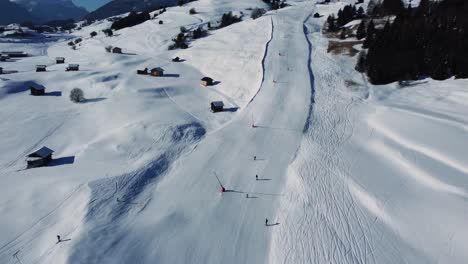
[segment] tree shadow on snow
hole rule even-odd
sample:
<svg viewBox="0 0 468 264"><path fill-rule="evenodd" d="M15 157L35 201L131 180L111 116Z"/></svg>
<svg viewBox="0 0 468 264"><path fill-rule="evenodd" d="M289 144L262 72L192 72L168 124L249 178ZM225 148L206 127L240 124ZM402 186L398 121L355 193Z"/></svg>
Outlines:
<svg viewBox="0 0 468 264"><path fill-rule="evenodd" d="M100 97L96 98L86 99L85 98L84 103L89 103L98 102L108 99L105 97Z"/></svg>
<svg viewBox="0 0 468 264"><path fill-rule="evenodd" d="M52 92L47 92L42 96L54 96L59 97L57 96L62 96L62 92L60 91L54 91Z"/></svg>
<svg viewBox="0 0 468 264"><path fill-rule="evenodd" d="M159 77L167 77L172 78L170 77L175 78L176 78L180 77L180 74L165 74L162 76Z"/></svg>
<svg viewBox="0 0 468 264"><path fill-rule="evenodd" d="M226 108L222 111L225 112L238 112L236 111L240 108L238 107L233 107L229 108Z"/></svg>

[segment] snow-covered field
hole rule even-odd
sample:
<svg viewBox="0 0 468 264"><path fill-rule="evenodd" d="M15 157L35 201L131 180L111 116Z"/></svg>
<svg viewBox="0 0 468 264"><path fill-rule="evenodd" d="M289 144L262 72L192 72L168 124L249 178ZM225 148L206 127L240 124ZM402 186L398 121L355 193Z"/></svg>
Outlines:
<svg viewBox="0 0 468 264"><path fill-rule="evenodd" d="M67 44L69 36L60 41L26 44L0 43L0 50L26 50L35 56L0 64L4 69L20 71L0 76L0 257L0 263L436 263L466 263L468 257L466 231L468 184L468 93L466 80L423 80L404 87L396 85L372 86L353 69L356 58L326 53L328 40L322 36L321 29L327 14L338 10L345 2L317 6L313 1L291 1L291 6L254 20L248 18L248 8L265 7L262 1L200 0L181 7L171 8L157 19L120 31L113 37L104 37L100 31L109 26L109 22L98 22L74 33L84 40L74 51ZM211 32L209 36L192 42L189 49L168 51L167 46L182 26L189 28L217 20L224 11L246 12L243 22ZM51 166L25 170L25 155L43 146L56 150ZM167 78L136 75L136 69L159 67L166 69ZM75 86L84 90L87 100L79 105L70 102L68 95ZM228 111L214 114L209 111L209 102L223 99ZM48 96L34 97L29 95L29 85L44 85ZM202 76L209 76L220 83L207 88L200 85ZM120 46L126 54L111 54L104 51L106 45ZM67 63L80 63L80 72L64 72ZM47 73L35 73L35 64L49 64ZM55 56L66 56L66 64L55 65ZM220 194L216 173L228 191ZM176 55L185 60L179 63L170 62ZM188 10L194 6L198 15L189 15ZM326 15L318 19L310 16L316 12ZM100 32L96 38L88 38L91 31ZM63 242L56 244L56 235L61 235Z"/></svg>

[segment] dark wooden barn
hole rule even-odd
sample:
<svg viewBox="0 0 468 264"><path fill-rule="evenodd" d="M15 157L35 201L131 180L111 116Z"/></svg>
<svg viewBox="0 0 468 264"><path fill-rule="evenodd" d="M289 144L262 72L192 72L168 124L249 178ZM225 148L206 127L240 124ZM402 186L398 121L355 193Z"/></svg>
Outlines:
<svg viewBox="0 0 468 264"><path fill-rule="evenodd" d="M36 72L46 72L46 70L47 66L45 65L36 65Z"/></svg>
<svg viewBox="0 0 468 264"><path fill-rule="evenodd" d="M211 102L211 110L214 112L222 112L224 109L224 103L221 101L213 101L215 102Z"/></svg>
<svg viewBox="0 0 468 264"><path fill-rule="evenodd" d="M56 62L57 64L61 64L65 63L65 58L63 57L56 57Z"/></svg>
<svg viewBox="0 0 468 264"><path fill-rule="evenodd" d="M163 76L164 74L164 69L160 68L162 67L159 67L151 69L150 73L151 73L152 76Z"/></svg>
<svg viewBox="0 0 468 264"><path fill-rule="evenodd" d="M122 53L122 49L118 47L114 47L113 49L112 47L112 53L117 53L121 54Z"/></svg>
<svg viewBox="0 0 468 264"><path fill-rule="evenodd" d="M172 59L172 62L180 62L180 58L178 57L176 57Z"/></svg>
<svg viewBox="0 0 468 264"><path fill-rule="evenodd" d="M28 155L26 160L27 162L27 167L30 168L45 166L51 161L52 161L52 154L54 151L44 146L40 149Z"/></svg>
<svg viewBox="0 0 468 264"><path fill-rule="evenodd" d="M209 86L213 84L213 79L209 77L203 77L201 80L201 84L204 86Z"/></svg>
<svg viewBox="0 0 468 264"><path fill-rule="evenodd" d="M79 71L79 64L69 64L67 68L66 67L66 71Z"/></svg>
<svg viewBox="0 0 468 264"><path fill-rule="evenodd" d="M45 88L41 86L35 86L37 87L31 86L30 89L30 94L34 96L40 96L45 94Z"/></svg>
<svg viewBox="0 0 468 264"><path fill-rule="evenodd" d="M10 58L9 55L5 54L1 54L3 55L0 55L0 61L6 61Z"/></svg>

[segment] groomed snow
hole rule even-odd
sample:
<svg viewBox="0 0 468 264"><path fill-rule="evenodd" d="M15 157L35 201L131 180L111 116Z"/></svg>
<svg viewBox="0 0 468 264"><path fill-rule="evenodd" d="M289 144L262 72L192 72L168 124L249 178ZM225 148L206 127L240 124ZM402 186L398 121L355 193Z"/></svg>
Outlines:
<svg viewBox="0 0 468 264"><path fill-rule="evenodd" d="M0 77L0 263L406 263L467 263L466 228L468 184L467 110L467 81L453 79L445 81L421 80L403 88L397 85L371 86L354 68L356 57L326 54L328 40L320 33L326 17L351 1L343 1L325 5L315 5L315 1L290 1L291 7L271 12L256 20L249 19L250 8L265 7L263 1L200 0L181 7L173 7L156 19L117 32L116 36L108 38L100 32L111 24L102 20L70 35L53 36L64 39L57 41L27 43L0 42L0 50L25 50L35 56L0 64L4 69L20 71ZM244 12L244 21L210 33L208 37L191 42L189 49L168 51L167 46L182 27L191 28L217 20L227 11ZM25 155L43 146L55 150L52 166L25 170ZM136 76L136 69L163 67L168 77ZM87 100L79 105L69 101L69 92L76 87L83 89ZM214 114L209 111L209 102L223 100L228 111ZM44 85L48 96L34 97L29 95L29 85ZM208 88L200 86L202 76L209 76L220 83ZM111 54L104 51L106 45L120 46L125 54ZM78 36L84 38L76 50L71 50L67 43ZM67 63L80 63L80 72L64 72ZM35 64L48 64L48 73L35 73ZM66 64L56 65L53 59L58 56L66 57ZM215 173L228 191L221 194ZM179 63L170 62L176 55L185 60ZM197 15L188 15L191 7L199 11ZM97 37L88 38L91 31L99 32ZM63 242L56 244L56 235L61 235ZM315 12L322 14L322 18L312 18Z"/></svg>

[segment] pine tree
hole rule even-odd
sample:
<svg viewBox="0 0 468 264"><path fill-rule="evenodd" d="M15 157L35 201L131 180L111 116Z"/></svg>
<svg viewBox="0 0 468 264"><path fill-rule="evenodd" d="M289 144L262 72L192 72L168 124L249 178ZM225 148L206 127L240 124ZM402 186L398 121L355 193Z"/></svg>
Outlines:
<svg viewBox="0 0 468 264"><path fill-rule="evenodd" d="M363 44L364 49L365 48L369 48L372 43L374 42L375 26L373 20L372 20L368 23L367 28L367 33L366 38Z"/></svg>
<svg viewBox="0 0 468 264"><path fill-rule="evenodd" d="M366 28L365 21L363 20L361 20L361 23L360 23L356 33L356 37L358 40L362 39L366 37Z"/></svg>

